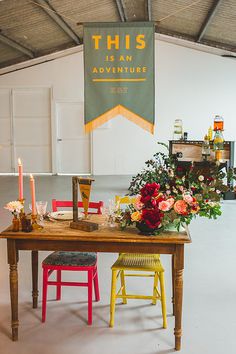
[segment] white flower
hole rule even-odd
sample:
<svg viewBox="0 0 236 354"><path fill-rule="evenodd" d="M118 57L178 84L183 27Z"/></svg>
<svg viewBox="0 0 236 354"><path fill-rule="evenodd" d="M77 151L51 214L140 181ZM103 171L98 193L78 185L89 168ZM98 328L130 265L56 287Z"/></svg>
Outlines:
<svg viewBox="0 0 236 354"><path fill-rule="evenodd" d="M219 194L222 192L220 190L216 190L216 193Z"/></svg>
<svg viewBox="0 0 236 354"><path fill-rule="evenodd" d="M4 208L8 210L13 213L13 212L17 212L19 213L23 207L22 203L18 201L13 201L11 202L10 202L7 204L6 205Z"/></svg>
<svg viewBox="0 0 236 354"><path fill-rule="evenodd" d="M212 207L219 206L219 203L217 202L208 201L207 204Z"/></svg>
<svg viewBox="0 0 236 354"><path fill-rule="evenodd" d="M202 175L201 174L198 178L198 180L202 182L204 180L204 176Z"/></svg>

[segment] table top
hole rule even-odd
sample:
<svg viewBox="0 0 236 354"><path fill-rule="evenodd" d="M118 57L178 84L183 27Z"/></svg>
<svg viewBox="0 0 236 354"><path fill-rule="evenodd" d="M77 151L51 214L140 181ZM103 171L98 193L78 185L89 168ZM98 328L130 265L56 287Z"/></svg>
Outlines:
<svg viewBox="0 0 236 354"><path fill-rule="evenodd" d="M54 221L56 222L49 221L45 222L44 228L40 230L34 230L29 233L21 232L23 231L15 232L11 231L11 227L9 227L0 234L0 238L15 239L49 240L74 241L85 241L108 242L133 243L171 243L182 244L191 242L191 238L187 226L184 231L179 232L171 231L166 231L154 236L147 236L139 234L137 229L134 227L128 227L124 230L120 230L118 226L114 227L107 227L100 225L104 222L103 216L97 215L92 215L89 221L100 223L99 229L91 232L83 231L70 228L70 222L66 221Z"/></svg>

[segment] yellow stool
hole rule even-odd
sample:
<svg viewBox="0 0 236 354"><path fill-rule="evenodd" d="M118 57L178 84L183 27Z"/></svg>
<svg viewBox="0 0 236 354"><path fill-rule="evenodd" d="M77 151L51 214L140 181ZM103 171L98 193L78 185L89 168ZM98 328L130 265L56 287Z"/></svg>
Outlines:
<svg viewBox="0 0 236 354"><path fill-rule="evenodd" d="M110 327L114 327L114 320L116 299L120 298L123 300L123 304L127 304L127 299L150 299L155 306L157 300L161 301L162 308L163 324L163 328L167 328L166 309L165 285L164 282L164 269L161 263L159 255L145 254L137 254L121 253L118 258L116 262L111 266L112 272L111 294L110 311ZM154 277L153 290L153 294L149 296L147 295L142 295L126 294L125 276ZM141 274L125 273L125 271L131 271L154 272L151 274ZM121 286L117 293L116 291L116 283L119 276L120 278ZM158 279L160 283L160 291L159 293L158 286Z"/></svg>

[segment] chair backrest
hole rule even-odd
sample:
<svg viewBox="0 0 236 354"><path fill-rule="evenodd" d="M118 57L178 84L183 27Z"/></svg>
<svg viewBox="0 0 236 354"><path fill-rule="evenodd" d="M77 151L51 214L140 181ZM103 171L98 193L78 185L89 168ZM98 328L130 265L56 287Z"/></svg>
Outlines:
<svg viewBox="0 0 236 354"><path fill-rule="evenodd" d="M52 211L54 212L58 210L58 208L73 208L73 202L71 201L64 201L53 199L52 200ZM88 214L102 214L102 212L101 208L102 208L104 204L103 201L98 201L100 202L90 202L89 205L89 209ZM78 204L78 208L83 208L83 204L82 201L79 201Z"/></svg>
<svg viewBox="0 0 236 354"><path fill-rule="evenodd" d="M116 205L117 204L121 205L124 204L131 204L135 202L136 201L136 197L124 196L120 196L116 195L115 198Z"/></svg>

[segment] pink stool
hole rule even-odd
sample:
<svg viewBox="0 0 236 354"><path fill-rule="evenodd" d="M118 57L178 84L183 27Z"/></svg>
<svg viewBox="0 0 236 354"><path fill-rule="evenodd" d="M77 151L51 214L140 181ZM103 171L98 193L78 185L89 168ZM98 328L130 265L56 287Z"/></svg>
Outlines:
<svg viewBox="0 0 236 354"><path fill-rule="evenodd" d="M94 283L95 297L96 301L100 300L98 280L97 267L97 254L90 252L70 252L59 251L51 254L42 262L43 274L43 288L42 311L42 322L45 322L46 318L47 289L48 285L52 285L56 286L56 300L61 300L61 286L83 286L88 287L88 325L92 325L92 305L93 285ZM87 271L87 282L66 282L62 281L62 271ZM55 271L57 272L56 277L56 281L50 281L49 276Z"/></svg>

